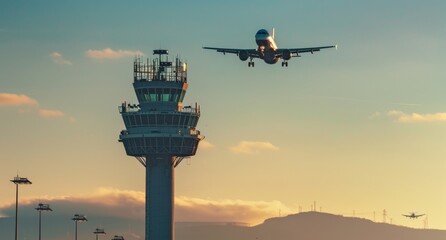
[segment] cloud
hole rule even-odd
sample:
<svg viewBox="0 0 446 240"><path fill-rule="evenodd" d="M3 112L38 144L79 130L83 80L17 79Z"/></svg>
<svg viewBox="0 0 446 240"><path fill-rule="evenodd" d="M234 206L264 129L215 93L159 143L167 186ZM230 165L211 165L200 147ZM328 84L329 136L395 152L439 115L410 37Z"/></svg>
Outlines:
<svg viewBox="0 0 446 240"><path fill-rule="evenodd" d="M106 48L102 50L89 50L85 53L88 58L97 59L116 59L128 57L131 57L139 55L143 55L145 54L138 50L137 51L125 50L114 50L110 48Z"/></svg>
<svg viewBox="0 0 446 240"><path fill-rule="evenodd" d="M235 153L246 154L255 154L260 152L261 151L279 151L278 147L269 142L251 141L241 141L238 145L231 147L230 148L231 151Z"/></svg>
<svg viewBox="0 0 446 240"><path fill-rule="evenodd" d="M53 209L55 214L72 216L74 212L78 211L88 216L118 218L123 219L143 219L145 211L145 193L138 191L121 190L112 188L100 188L94 193L88 196L79 197L67 196L54 197L44 196L20 199L20 204L22 209L29 209L29 214L33 217L36 211L32 208L40 202L48 203ZM175 198L175 221L189 222L193 221L206 222L242 222L250 224L258 224L271 217L277 216L279 208L283 214L289 214L293 211L279 201L256 201L234 200L227 199L219 200L213 200L180 196ZM14 216L14 211L15 201L0 207L0 214L8 216Z"/></svg>
<svg viewBox="0 0 446 240"><path fill-rule="evenodd" d="M409 114L401 111L393 110L387 113L388 116L396 118L396 122L401 123L412 123L433 122L446 122L446 112L441 113L425 114L413 113Z"/></svg>
<svg viewBox="0 0 446 240"><path fill-rule="evenodd" d="M38 101L27 96L22 94L4 93L0 93L0 107L4 106L7 107L16 107L19 114L35 114L43 118L50 118L65 117L65 113L59 110L55 110L47 109L40 107ZM68 117L68 121L75 124L76 120L74 117Z"/></svg>
<svg viewBox="0 0 446 240"><path fill-rule="evenodd" d="M175 200L175 215L177 221L219 222L242 222L252 224L258 224L262 222L266 219L277 215L278 208L285 214L293 212L279 201L272 201L268 202L264 201L255 201L233 200L226 199L224 200L213 200L196 198L182 197L177 197Z"/></svg>
<svg viewBox="0 0 446 240"><path fill-rule="evenodd" d="M52 52L50 55L50 56L55 63L63 65L72 65L72 62L68 60L65 59L61 53L57 52Z"/></svg>
<svg viewBox="0 0 446 240"><path fill-rule="evenodd" d="M56 110L43 109L39 109L38 112L39 116L40 116L44 118L63 117L65 115L62 111Z"/></svg>
<svg viewBox="0 0 446 240"><path fill-rule="evenodd" d="M369 116L368 118L370 119L374 119L378 118L382 115L381 112L376 112L370 115Z"/></svg>
<svg viewBox="0 0 446 240"><path fill-rule="evenodd" d="M14 94L10 93L0 93L0 106L23 106L27 105L34 106L38 105L38 102L35 100L25 95Z"/></svg>
<svg viewBox="0 0 446 240"><path fill-rule="evenodd" d="M201 142L200 140L199 147L201 149L210 149L215 147L216 146L211 143L207 141L203 140Z"/></svg>
<svg viewBox="0 0 446 240"><path fill-rule="evenodd" d="M107 217L131 218L138 219L144 217L144 209L145 193L143 192L121 190L110 188L100 188L95 193L81 197L75 196L44 196L25 198L21 199L19 204L24 206L23 207L37 205L38 202L44 202L51 205L55 213L62 215L72 215L75 210L87 215L93 215ZM14 210L15 202L11 202L11 203L0 206L0 214L11 216L14 216Z"/></svg>

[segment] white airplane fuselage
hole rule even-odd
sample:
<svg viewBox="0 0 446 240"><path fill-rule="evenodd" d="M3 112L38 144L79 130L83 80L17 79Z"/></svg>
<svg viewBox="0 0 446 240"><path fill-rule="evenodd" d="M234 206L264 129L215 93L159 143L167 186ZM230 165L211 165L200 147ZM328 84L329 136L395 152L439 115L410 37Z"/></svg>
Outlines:
<svg viewBox="0 0 446 240"><path fill-rule="evenodd" d="M259 53L260 58L264 60L266 63L271 64L275 64L280 59L276 57L276 51L278 48L276 43L274 39L274 33L272 37L268 32L268 31L264 29L261 29L256 33L255 38L256 43L258 46L257 50Z"/></svg>

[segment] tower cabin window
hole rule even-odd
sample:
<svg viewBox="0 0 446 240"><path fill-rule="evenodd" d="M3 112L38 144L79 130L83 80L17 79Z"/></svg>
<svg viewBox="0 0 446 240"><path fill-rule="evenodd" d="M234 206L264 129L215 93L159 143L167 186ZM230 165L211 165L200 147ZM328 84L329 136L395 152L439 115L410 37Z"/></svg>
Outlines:
<svg viewBox="0 0 446 240"><path fill-rule="evenodd" d="M153 88L147 89L143 88L145 89L138 89L137 92L138 96L139 94L139 99L144 102L176 102L181 101L184 96L184 91L181 90L183 89L162 88Z"/></svg>

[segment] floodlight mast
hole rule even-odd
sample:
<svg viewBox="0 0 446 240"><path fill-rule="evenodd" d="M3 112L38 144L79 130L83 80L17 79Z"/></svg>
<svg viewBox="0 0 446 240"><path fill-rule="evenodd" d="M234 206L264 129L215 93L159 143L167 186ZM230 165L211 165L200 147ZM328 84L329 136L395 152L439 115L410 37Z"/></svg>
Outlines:
<svg viewBox="0 0 446 240"><path fill-rule="evenodd" d="M49 204L45 204L39 203L37 208L35 208L38 212L39 210L39 240L41 240L41 212L44 211L52 211L52 210L49 206Z"/></svg>
<svg viewBox="0 0 446 240"><path fill-rule="evenodd" d="M16 186L16 201L15 218L15 240L18 240L18 185L23 184L27 185L33 183L26 178L19 177L18 175L13 179L9 181L13 182Z"/></svg>
<svg viewBox="0 0 446 240"><path fill-rule="evenodd" d="M116 235L111 239L114 240L125 240L123 236Z"/></svg>
<svg viewBox="0 0 446 240"><path fill-rule="evenodd" d="M105 229L97 228L96 227L95 232L93 232L96 236L96 240L98 240L98 235L102 234L105 235L106 234L104 230Z"/></svg>
<svg viewBox="0 0 446 240"><path fill-rule="evenodd" d="M137 57L134 61L134 80L133 85L139 104L129 104L125 102L119 107L126 129L121 131L119 139L124 145L127 155L136 157L139 162L146 168L146 203L145 240L174 240L173 202L174 198L174 168L186 157L195 155L200 141L204 138L196 128L200 115L200 107L195 103L195 107L189 106L183 106L183 100L188 87L187 70L186 64L177 57L174 62L168 61L168 50L153 50L153 55L158 55L158 59L145 61Z"/></svg>
<svg viewBox="0 0 446 240"><path fill-rule="evenodd" d="M75 214L73 218L72 219L74 222L75 220L75 240L77 240L77 235L78 225L77 227L78 222L84 222L89 220L84 215L80 214Z"/></svg>

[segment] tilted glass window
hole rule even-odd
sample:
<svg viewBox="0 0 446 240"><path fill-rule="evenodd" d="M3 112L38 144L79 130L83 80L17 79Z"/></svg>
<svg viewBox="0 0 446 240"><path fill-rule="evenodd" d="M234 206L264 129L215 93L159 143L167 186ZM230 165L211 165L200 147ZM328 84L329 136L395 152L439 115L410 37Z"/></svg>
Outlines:
<svg viewBox="0 0 446 240"><path fill-rule="evenodd" d="M170 88L166 88L162 89L162 95L161 100L164 102L168 102L170 97Z"/></svg>
<svg viewBox="0 0 446 240"><path fill-rule="evenodd" d="M148 89L141 89L142 91L141 92L143 96L143 100L147 102L147 101L151 101L149 99L148 93Z"/></svg>
<svg viewBox="0 0 446 240"><path fill-rule="evenodd" d="M153 89L149 89L149 99L150 99L149 101L153 102L157 101L156 94L156 93L155 89L151 88Z"/></svg>

